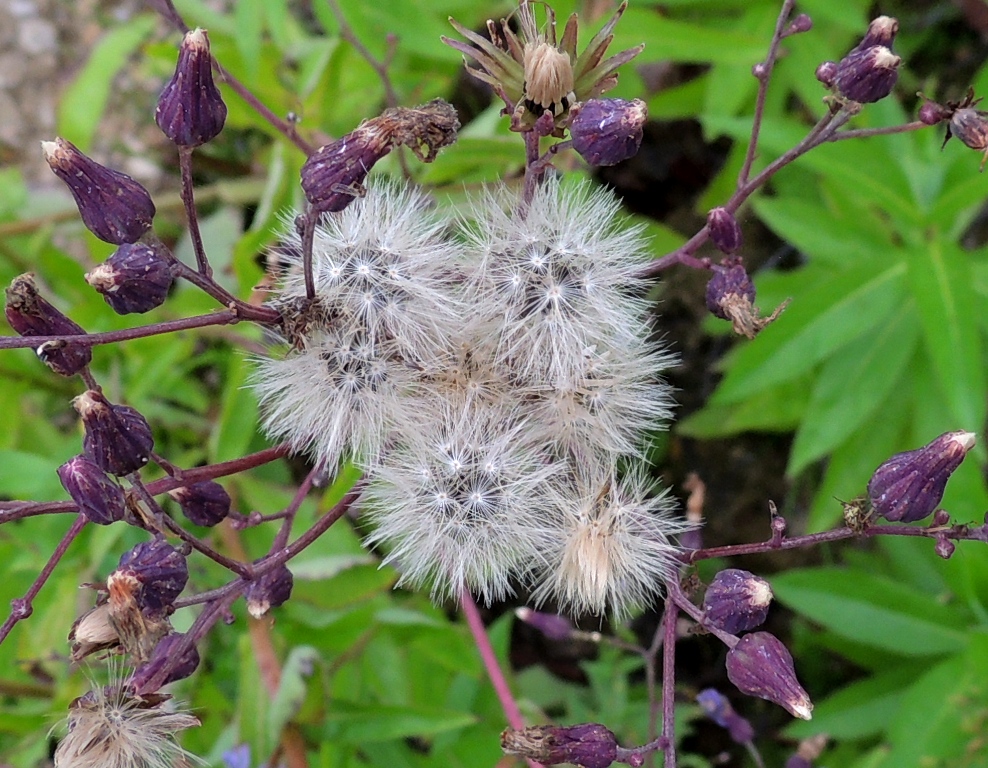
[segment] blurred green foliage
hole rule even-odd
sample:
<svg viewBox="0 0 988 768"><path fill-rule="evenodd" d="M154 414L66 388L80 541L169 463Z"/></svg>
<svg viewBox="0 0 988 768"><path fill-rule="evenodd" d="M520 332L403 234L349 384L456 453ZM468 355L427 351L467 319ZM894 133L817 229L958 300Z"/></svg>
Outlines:
<svg viewBox="0 0 988 768"><path fill-rule="evenodd" d="M725 376L705 409L676 427L685 435L710 438L754 430L795 433L788 475L821 477L804 524L815 531L835 524L839 509L832 497L855 497L881 460L953 428L981 432L985 421L986 250L968 248L964 238L987 192L974 155L954 143L940 153L937 131L827 145L782 172L746 211L801 252L799 268L758 274L759 303L767 309L791 296L792 306L754 342L739 342L724 363ZM504 719L465 627L420 595L391 591L396 576L363 550L351 524L344 520L294 562L296 593L267 629L283 670L277 694L266 691L241 603L231 626L217 627L200 649L205 664L175 691L204 722L184 743L212 766L237 744L249 744L252 766L265 765L290 723L314 748L313 767L494 765ZM826 661L837 653L861 667L862 677L818 704L816 720L790 728L793 738L826 731L838 741L827 764L857 766L983 765L978 745L988 709L985 681L988 557L977 545L961 546L951 562L936 560L929 541L895 540L827 567L793 571L771 580L781 601L807 619L795 627L795 659L812 692L834 688ZM180 466L227 460L267 446L257 429L257 405L246 383L260 331L241 325L134 341L96 349L93 371L113 400L135 406L153 423L158 452ZM301 130L340 136L383 107L385 90L376 72L340 32L328 4L316 0L303 18L287 0L238 0L223 14L196 0L175 2L189 24L208 28L215 57L278 115L298 114ZM641 62L704 63L697 78L647 97L653 118L696 117L710 138L725 134L736 140L725 167L697 206L701 212L729 197L744 151L756 87L749 68L763 56L780 4L774 0L633 0L611 50L647 43ZM43 765L52 744L43 734L90 682L67 664L65 634L92 598L79 584L102 578L140 534L126 528L89 526L35 602L35 612L0 648L0 761L17 768ZM303 156L223 85L230 112L225 134L197 154L206 250L226 287L245 299L264 277L263 254L301 199L297 179ZM33 270L45 295L91 332L131 327L136 318L115 316L81 278L112 249L83 231L67 193L29 191L16 169L0 170L0 282ZM25 350L0 354L0 496L11 499L64 499L54 469L80 450L80 432L70 404L77 383L56 378ZM440 43L450 14L474 29L512 5L474 0L369 2L345 0L340 4L354 33L379 61L390 56L389 73L402 105L450 95L462 75L460 55ZM164 82L174 66L177 36L149 12L112 22L63 94L58 131L84 149L120 150L105 134L119 71L140 82ZM841 56L866 26L870 2L807 0L799 8L814 17L814 31L787 41L769 94L758 162L762 166L796 143L824 108L813 72L820 61ZM582 663L589 685L566 683L540 667L527 668L513 681L530 720L603 721L628 746L646 741L648 712L640 660L603 646L595 660ZM440 188L449 205L463 204L463 190L520 170L524 151L494 106L483 108L432 166L410 165L418 181ZM3 601L23 594L70 522L58 515L0 526ZM240 511L274 512L289 503L296 478L280 463L224 480ZM981 448L952 479L944 505L959 519L978 522L988 504ZM147 322L210 312L216 304L185 284ZM157 228L190 261L177 195L164 193ZM908 121L900 105L890 100L864 110L856 128ZM211 562L192 557L191 591L219 586L225 574ZM335 486L302 506L299 529L331 506L342 490ZM630 98L648 93L641 72L631 66L612 95ZM507 660L512 618L506 613L490 627L499 658ZM652 221L656 256L683 243L683 235ZM258 527L241 536L251 558L266 552L273 532ZM149 147L150 159L173 170L170 148ZM906 52L922 42L904 27L899 47ZM561 20L583 4L565 0L554 4ZM697 709L683 705L679 724L686 733ZM681 765L706 765L698 756L684 755ZM380 170L396 174L397 161L388 157ZM180 611L174 621L181 631L192 621ZM988 92L988 73L974 85Z"/></svg>

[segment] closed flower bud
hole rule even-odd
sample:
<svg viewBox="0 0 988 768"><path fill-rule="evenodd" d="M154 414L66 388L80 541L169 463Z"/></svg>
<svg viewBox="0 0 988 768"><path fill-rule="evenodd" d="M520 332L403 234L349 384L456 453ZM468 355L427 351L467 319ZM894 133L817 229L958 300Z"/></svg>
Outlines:
<svg viewBox="0 0 988 768"><path fill-rule="evenodd" d="M267 614L270 609L282 605L289 599L293 586L293 575L286 566L282 565L264 574L249 584L245 592L248 611L253 618L258 619Z"/></svg>
<svg viewBox="0 0 988 768"><path fill-rule="evenodd" d="M891 49L899 27L897 19L887 16L880 16L871 21L867 32L854 50L862 50L874 46L882 46Z"/></svg>
<svg viewBox="0 0 988 768"><path fill-rule="evenodd" d="M727 654L726 667L729 680L743 693L768 700L780 705L796 717L810 720L813 706L808 695L797 680L791 655L780 640L768 632L754 632L743 636Z"/></svg>
<svg viewBox="0 0 988 768"><path fill-rule="evenodd" d="M185 556L161 538L139 544L122 555L117 568L109 578L108 584L116 577L127 575L136 579L140 586L140 591L136 599L143 611L158 612L166 611L185 587L188 580L188 568Z"/></svg>
<svg viewBox="0 0 988 768"><path fill-rule="evenodd" d="M731 738L735 743L744 744L751 742L754 737L754 730L750 722L735 711L727 698L715 689L709 688L700 691L696 698L704 712L712 721L723 728L727 729Z"/></svg>
<svg viewBox="0 0 988 768"><path fill-rule="evenodd" d="M223 487L219 483L212 481L205 481L169 491L169 495L178 503L184 515L192 522L197 525L208 527L214 526L226 518L230 511L231 505L230 497Z"/></svg>
<svg viewBox="0 0 988 768"><path fill-rule="evenodd" d="M31 274L25 274L15 278L6 290L5 316L12 329L21 336L66 336L85 335L85 330L67 317L39 295ZM90 363L92 358L91 347L62 340L40 345L35 351L41 361L58 374L66 376L74 375Z"/></svg>
<svg viewBox="0 0 988 768"><path fill-rule="evenodd" d="M196 147L211 140L222 131L227 114L227 108L213 80L212 65L208 38L205 30L198 28L187 33L181 45L175 73L160 95L155 113L155 121L164 134L179 147Z"/></svg>
<svg viewBox="0 0 988 768"><path fill-rule="evenodd" d="M90 390L73 399L73 405L82 418L85 429L84 446L85 453L106 472L120 477L142 468L149 461L153 445L153 439L149 425L142 415L131 407L110 404L100 392Z"/></svg>
<svg viewBox="0 0 988 768"><path fill-rule="evenodd" d="M723 207L717 207L708 212L707 224L710 237L712 242L721 252L730 255L738 251L742 243L742 233L739 225L733 214ZM754 301L754 289L752 285L751 292L751 300Z"/></svg>
<svg viewBox="0 0 988 768"><path fill-rule="evenodd" d="M186 636L180 633L171 633L160 640L151 655L150 659L135 670L129 682L129 689L138 696L154 693L166 684L189 677L195 672L200 662L200 656L194 644L177 656L179 648Z"/></svg>
<svg viewBox="0 0 988 768"><path fill-rule="evenodd" d="M948 525L950 522L950 515L946 510L938 509L934 514L930 524L933 527L940 527Z"/></svg>
<svg viewBox="0 0 988 768"><path fill-rule="evenodd" d="M952 110L936 102L930 101L926 101L921 107L918 114L918 120L926 125L936 125L951 118L952 114Z"/></svg>
<svg viewBox="0 0 988 768"><path fill-rule="evenodd" d="M885 46L875 45L867 48L852 50L838 65L834 84L839 94L848 100L860 103L871 103L876 102L890 94L897 80L898 70L901 59Z"/></svg>
<svg viewBox="0 0 988 768"><path fill-rule="evenodd" d="M57 472L62 485L79 508L80 513L93 523L104 525L123 519L126 505L124 491L107 474L88 457L81 455L75 457L58 468Z"/></svg>
<svg viewBox="0 0 988 768"><path fill-rule="evenodd" d="M988 118L984 112L970 107L956 110L950 120L949 127L950 135L955 136L967 147L985 153L981 165L983 171L988 155Z"/></svg>
<svg viewBox="0 0 988 768"><path fill-rule="evenodd" d="M609 99L591 99L572 109L572 117L569 128L574 148L586 162L593 166L611 166L637 155L643 137L643 127L647 118L647 108L644 101L638 100Z"/></svg>
<svg viewBox="0 0 988 768"><path fill-rule="evenodd" d="M924 447L895 455L881 465L874 473L868 484L868 494L876 514L890 521L907 523L922 520L934 512L941 501L948 478L958 467L966 454L975 444L975 433L958 431L943 434Z"/></svg>
<svg viewBox="0 0 988 768"><path fill-rule="evenodd" d="M55 174L69 186L85 226L102 241L117 245L135 242L150 229L155 212L155 207L147 190L131 177L97 163L85 155L69 142L59 137L52 141L42 142L42 149L46 160Z"/></svg>
<svg viewBox="0 0 988 768"><path fill-rule="evenodd" d="M787 35L798 34L807 32L811 30L813 25L812 19L809 15L802 13L796 16L790 24L786 32Z"/></svg>
<svg viewBox="0 0 988 768"><path fill-rule="evenodd" d="M836 79L838 68L837 62L831 61L825 61L818 66L815 72L816 79L828 88L832 87Z"/></svg>
<svg viewBox="0 0 988 768"><path fill-rule="evenodd" d="M559 641L570 638L575 629L571 621L565 617L560 615L534 611L524 606L515 610L517 617L536 629L549 639Z"/></svg>
<svg viewBox="0 0 988 768"><path fill-rule="evenodd" d="M750 630L760 625L765 621L773 595L770 585L767 581L749 572L738 569L726 569L717 573L705 594L703 604L704 622L718 629L733 634Z"/></svg>
<svg viewBox="0 0 988 768"><path fill-rule="evenodd" d="M101 294L108 305L119 314L143 313L161 305L165 300L174 280L174 259L162 243L149 244L137 243L121 245L107 261L89 271L85 276L86 281Z"/></svg>
<svg viewBox="0 0 988 768"><path fill-rule="evenodd" d="M935 542L935 553L943 559L949 559L953 554L956 548L956 545L944 535L937 535Z"/></svg>
<svg viewBox="0 0 988 768"><path fill-rule="evenodd" d="M504 753L517 755L547 765L568 763L585 768L608 768L618 756L618 744L614 734L603 725L591 723L566 727L549 725L528 727L520 730L506 729L501 735L501 745Z"/></svg>

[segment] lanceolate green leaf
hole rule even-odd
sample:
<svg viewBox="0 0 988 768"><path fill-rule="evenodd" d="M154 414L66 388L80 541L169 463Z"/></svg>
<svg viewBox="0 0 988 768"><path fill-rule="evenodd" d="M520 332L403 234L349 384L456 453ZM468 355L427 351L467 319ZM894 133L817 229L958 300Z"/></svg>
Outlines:
<svg viewBox="0 0 988 768"><path fill-rule="evenodd" d="M957 420L956 428L980 431L986 416L985 393L986 389L985 360L983 345L975 320L977 314L988 309L985 301L976 295L967 255L951 244L932 238L926 251L910 251L908 261L909 285L918 307L928 354L937 378L953 417Z"/></svg>
<svg viewBox="0 0 988 768"><path fill-rule="evenodd" d="M713 398L714 403L727 403L740 401L765 388L794 378L811 368L837 350L888 319L892 312L902 302L905 265L900 262L889 265L865 264L849 270L816 287L811 295L799 296L778 321L764 330L757 339L734 356L728 374Z"/></svg>

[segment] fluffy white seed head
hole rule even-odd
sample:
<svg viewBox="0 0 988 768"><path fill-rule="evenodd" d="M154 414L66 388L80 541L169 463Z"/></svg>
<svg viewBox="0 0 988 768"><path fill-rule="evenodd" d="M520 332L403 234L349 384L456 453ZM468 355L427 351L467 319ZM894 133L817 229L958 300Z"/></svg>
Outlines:
<svg viewBox="0 0 988 768"><path fill-rule="evenodd" d="M498 325L499 351L506 365L526 376L539 375L550 381L575 375L583 365L582 354L587 347L619 345L640 340L647 334L642 286L634 274L645 258L645 243L641 229L618 222L619 203L610 192L587 181L568 186L550 179L537 190L529 206L521 213L516 196L503 192L484 197L474 205L473 222L464 225L464 236L470 256L467 302L473 312Z"/></svg>
<svg viewBox="0 0 988 768"><path fill-rule="evenodd" d="M590 612L600 614L609 608L617 618L625 618L634 609L645 605L661 591L663 581L674 574L678 565L673 537L691 528L689 523L672 515L673 502L666 493L649 496L647 482L640 473L618 480L613 468L606 472L600 465L581 467L552 488L559 515L560 535L546 539L548 568L540 573L540 585L533 596L536 601L554 600L561 607L577 613Z"/></svg>
<svg viewBox="0 0 988 768"><path fill-rule="evenodd" d="M463 588L469 588L488 602L509 595L511 576L523 573L538 555L541 539L548 535L543 522L547 519L545 484L562 466L546 463L538 451L524 442L524 425L513 425L511 415L499 409L443 409L419 431L403 436L399 445L372 469L362 505L374 527L369 543L384 542L390 549L386 562L395 564L402 575L401 582L416 585L429 585L435 598L457 597Z"/></svg>
<svg viewBox="0 0 988 768"><path fill-rule="evenodd" d="M174 737L182 731L199 725L198 719L183 711L168 711L160 697L146 698L132 696L119 686L99 687L72 703L68 717L68 733L60 742L54 754L54 768L175 768L192 765L195 759L177 744Z"/></svg>

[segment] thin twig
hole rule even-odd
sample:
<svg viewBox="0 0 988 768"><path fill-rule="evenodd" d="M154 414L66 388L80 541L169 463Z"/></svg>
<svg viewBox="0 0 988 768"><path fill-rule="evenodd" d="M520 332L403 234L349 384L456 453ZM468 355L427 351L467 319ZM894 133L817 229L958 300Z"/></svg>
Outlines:
<svg viewBox="0 0 988 768"><path fill-rule="evenodd" d="M181 178L181 195L185 208L189 232L191 237L196 258L199 273L207 278L212 278L212 270L204 250L194 197L194 187L191 162L193 149L189 147L178 147Z"/></svg>

